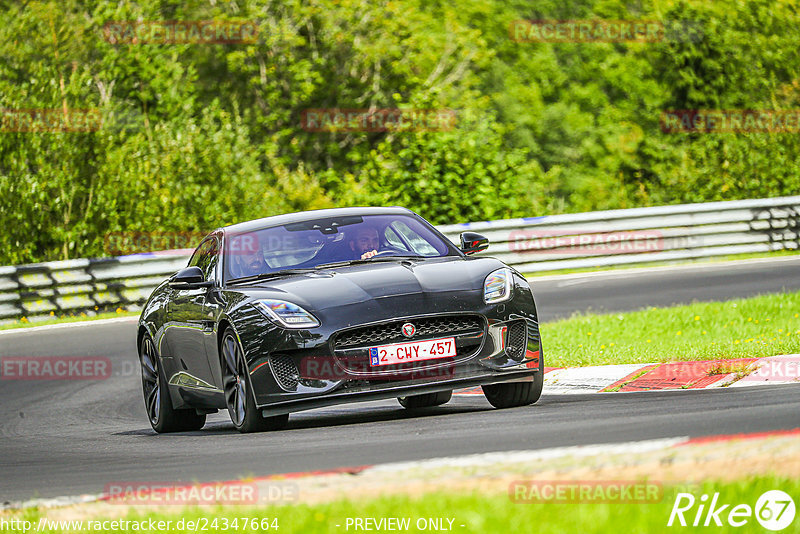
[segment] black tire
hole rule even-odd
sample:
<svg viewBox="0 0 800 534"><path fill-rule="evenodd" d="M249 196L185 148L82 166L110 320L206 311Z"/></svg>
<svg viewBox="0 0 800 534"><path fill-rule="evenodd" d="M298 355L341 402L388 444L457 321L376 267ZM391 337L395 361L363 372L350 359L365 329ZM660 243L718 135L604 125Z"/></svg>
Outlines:
<svg viewBox="0 0 800 534"><path fill-rule="evenodd" d="M235 334L231 328L227 328L223 333L220 351L223 374L223 386L226 403L231 420L237 430L242 433L248 433L283 429L288 422L289 414L267 417L263 417L255 403L255 399L249 378L249 374L243 351Z"/></svg>
<svg viewBox="0 0 800 534"><path fill-rule="evenodd" d="M399 402L405 409L418 409L438 406L446 403L452 399L452 390L446 391L409 396L397 398Z"/></svg>
<svg viewBox="0 0 800 534"><path fill-rule="evenodd" d="M540 355L539 362L539 371L534 376L532 381L526 382L514 382L486 385L482 386L483 393L492 406L496 408L509 408L529 405L534 403L539 400L543 389L544 367L543 356Z"/></svg>
<svg viewBox="0 0 800 534"><path fill-rule="evenodd" d="M148 418L153 429L158 433L164 433L199 430L203 427L206 421L206 415L197 413L194 409L174 409L161 363L150 334L145 334L142 338L139 348L139 353L142 376L143 396Z"/></svg>

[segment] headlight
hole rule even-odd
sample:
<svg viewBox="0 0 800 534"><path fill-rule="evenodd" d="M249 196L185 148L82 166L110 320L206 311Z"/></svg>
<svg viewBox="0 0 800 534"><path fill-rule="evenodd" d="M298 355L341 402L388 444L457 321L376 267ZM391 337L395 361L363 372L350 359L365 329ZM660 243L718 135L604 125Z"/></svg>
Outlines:
<svg viewBox="0 0 800 534"><path fill-rule="evenodd" d="M488 304L503 302L510 299L512 294L512 271L508 268L501 268L489 274L486 278L484 284L484 301Z"/></svg>
<svg viewBox="0 0 800 534"><path fill-rule="evenodd" d="M254 302L254 305L268 317L286 328L309 328L319 326L319 321L310 313L298 305L286 301L269 299L262 299Z"/></svg>

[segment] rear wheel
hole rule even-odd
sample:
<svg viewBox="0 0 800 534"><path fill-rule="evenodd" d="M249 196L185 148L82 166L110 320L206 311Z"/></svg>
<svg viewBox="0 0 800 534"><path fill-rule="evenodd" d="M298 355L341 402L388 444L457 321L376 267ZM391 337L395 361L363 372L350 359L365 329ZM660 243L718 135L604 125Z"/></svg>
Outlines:
<svg viewBox="0 0 800 534"><path fill-rule="evenodd" d="M438 406L446 403L451 400L453 390L440 392L402 397L397 398L399 402L405 409L417 409Z"/></svg>
<svg viewBox="0 0 800 534"><path fill-rule="evenodd" d="M482 386L483 392L490 404L496 408L506 408L524 406L535 403L540 397L543 389L544 367L543 356L539 356L539 370L534 376L532 381L526 382L511 382L507 383L486 385Z"/></svg>
<svg viewBox="0 0 800 534"><path fill-rule="evenodd" d="M159 433L198 430L204 426L206 419L206 414L198 414L194 409L183 409L177 410L173 408L166 380L153 341L149 334L144 334L139 349L140 362L142 371L143 394L146 411L152 428Z"/></svg>
<svg viewBox="0 0 800 534"><path fill-rule="evenodd" d="M277 416L263 417L256 405L254 395L251 391L248 371L244 354L232 329L228 328L223 334L221 350L222 360L224 394L230 417L236 429L243 433L282 429L287 424L289 415L285 414Z"/></svg>

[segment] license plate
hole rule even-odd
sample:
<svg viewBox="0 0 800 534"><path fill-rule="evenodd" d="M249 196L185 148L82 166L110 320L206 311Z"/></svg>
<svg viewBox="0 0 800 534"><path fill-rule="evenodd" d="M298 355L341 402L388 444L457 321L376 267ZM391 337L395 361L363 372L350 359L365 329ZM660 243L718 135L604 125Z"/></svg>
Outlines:
<svg viewBox="0 0 800 534"><path fill-rule="evenodd" d="M457 356L455 338L445 338L415 342L399 343L374 347L370 347L370 363L372 367L452 357Z"/></svg>

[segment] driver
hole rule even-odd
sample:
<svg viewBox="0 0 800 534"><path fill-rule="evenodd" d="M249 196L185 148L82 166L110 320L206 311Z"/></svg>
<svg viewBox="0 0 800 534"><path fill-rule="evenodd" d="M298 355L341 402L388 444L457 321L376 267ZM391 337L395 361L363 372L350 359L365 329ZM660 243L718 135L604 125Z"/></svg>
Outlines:
<svg viewBox="0 0 800 534"><path fill-rule="evenodd" d="M358 259L367 259L377 255L380 244L378 231L373 227L364 225L357 228L353 237L350 241L350 248Z"/></svg>
<svg viewBox="0 0 800 534"><path fill-rule="evenodd" d="M249 234L244 234L234 237L231 244L232 263L235 268L234 275L237 277L243 277L257 275L267 272L269 268L265 261L260 242L256 234L251 233Z"/></svg>

